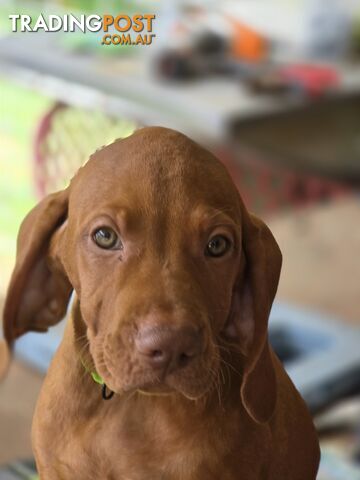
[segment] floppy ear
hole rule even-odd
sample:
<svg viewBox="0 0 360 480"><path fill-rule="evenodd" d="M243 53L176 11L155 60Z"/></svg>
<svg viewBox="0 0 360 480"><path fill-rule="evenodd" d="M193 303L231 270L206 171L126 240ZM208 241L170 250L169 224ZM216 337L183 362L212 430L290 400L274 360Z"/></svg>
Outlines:
<svg viewBox="0 0 360 480"><path fill-rule="evenodd" d="M0 355L2 362L9 358L9 352L15 339L29 331L36 331L43 332L62 319L65 314L72 288L58 260L58 249L61 242L63 225L66 220L68 200L68 189L50 195L40 202L26 217L22 223L18 234L16 264L13 272L5 301L3 320L4 335L7 345L0 345ZM0 367L0 371L5 369Z"/></svg>
<svg viewBox="0 0 360 480"><path fill-rule="evenodd" d="M235 311L235 320L243 353L246 357L241 388L241 398L244 406L250 416L259 423L268 422L275 408L277 392L276 379L268 341L268 319L277 288L280 274L282 259L280 250L272 234L268 228L262 221L251 215L242 207L243 250L245 257L242 271L234 293Z"/></svg>

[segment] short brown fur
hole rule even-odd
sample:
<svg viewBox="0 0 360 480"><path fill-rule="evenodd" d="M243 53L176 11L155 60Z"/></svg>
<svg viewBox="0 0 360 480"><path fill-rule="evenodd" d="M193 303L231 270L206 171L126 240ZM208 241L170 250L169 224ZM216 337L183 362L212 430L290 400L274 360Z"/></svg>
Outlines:
<svg viewBox="0 0 360 480"><path fill-rule="evenodd" d="M247 212L234 185L222 164L208 152L180 133L159 127L143 129L98 151L76 175L67 189L45 198L25 219L19 233L17 261L8 292L4 314L4 331L10 352L15 339L30 330L45 331L64 317L72 289L76 293L63 340L50 366L36 409L33 425L33 445L41 480L85 480L96 479L121 480L315 480L319 459L318 440L306 406L268 343L267 328L270 309L276 292L281 266L281 254L274 238L264 223ZM145 363L135 347L139 332L151 325L162 331L185 327L201 333L201 352L187 366L160 374ZM108 225L122 238L122 249L101 250L93 241L94 229ZM226 235L232 247L220 258L211 258L203 252L212 235ZM89 375L95 369L115 394L110 401L102 401L100 388ZM8 356L2 346L1 360L5 362Z"/></svg>

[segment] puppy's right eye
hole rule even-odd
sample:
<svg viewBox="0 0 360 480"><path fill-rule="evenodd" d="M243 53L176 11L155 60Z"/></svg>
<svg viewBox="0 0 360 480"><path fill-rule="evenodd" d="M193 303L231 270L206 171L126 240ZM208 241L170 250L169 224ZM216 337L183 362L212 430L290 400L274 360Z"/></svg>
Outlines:
<svg viewBox="0 0 360 480"><path fill-rule="evenodd" d="M93 233L92 237L95 243L101 248L106 249L110 249L115 247L118 241L118 237L114 230L109 227L100 227Z"/></svg>
<svg viewBox="0 0 360 480"><path fill-rule="evenodd" d="M230 248L231 244L230 240L226 237L222 235L214 235L209 241L206 247L205 253L207 256L214 257L220 257L226 254Z"/></svg>

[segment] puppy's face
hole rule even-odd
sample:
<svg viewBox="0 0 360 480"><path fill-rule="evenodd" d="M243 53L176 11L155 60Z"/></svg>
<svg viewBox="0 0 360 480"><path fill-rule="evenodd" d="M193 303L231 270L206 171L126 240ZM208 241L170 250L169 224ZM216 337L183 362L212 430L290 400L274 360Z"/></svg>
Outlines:
<svg viewBox="0 0 360 480"><path fill-rule="evenodd" d="M230 366L236 365L241 374L239 385L242 404L252 419L261 423L268 421L275 410L277 395L275 372L267 335L268 317L277 288L281 267L281 253L271 232L263 222L247 212L229 176L221 163L208 152L178 132L158 127L148 127L97 152L77 174L67 189L47 196L26 216L20 228L17 245L17 258L4 306L4 334L7 344L1 357L7 364L13 341L28 331L45 331L64 317L72 289L77 290L83 322L77 314L75 324L75 348L86 333L94 366L110 388L117 392L136 390L176 392L193 399L204 395L216 382L224 352L229 353ZM231 339L233 348L222 350L224 338ZM82 350L76 349L74 353L81 356Z"/></svg>
<svg viewBox="0 0 360 480"><path fill-rule="evenodd" d="M211 155L186 138L173 132L159 130L159 135L135 136L97 152L72 182L67 223L61 232L62 262L79 297L81 313L87 328L90 350L96 368L110 389L120 392L138 389L152 392L177 391L189 398L197 398L205 394L216 380L220 366L219 340L222 335L231 329L231 309L234 285L241 269L241 221L238 195L224 167Z"/></svg>

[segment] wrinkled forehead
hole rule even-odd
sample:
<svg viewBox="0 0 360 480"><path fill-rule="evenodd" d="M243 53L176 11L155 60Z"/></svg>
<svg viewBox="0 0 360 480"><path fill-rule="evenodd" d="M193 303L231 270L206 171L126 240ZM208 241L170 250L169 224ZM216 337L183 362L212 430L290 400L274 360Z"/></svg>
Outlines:
<svg viewBox="0 0 360 480"><path fill-rule="evenodd" d="M116 209L118 207L128 211L140 214L146 212L147 216L158 215L166 211L179 218L194 210L205 209L223 211L238 224L240 212L239 197L235 187L223 165L211 154L182 135L161 135L136 138L136 134L127 139L116 142L95 153L74 178L71 184L70 211L82 216L97 209L104 207Z"/></svg>

